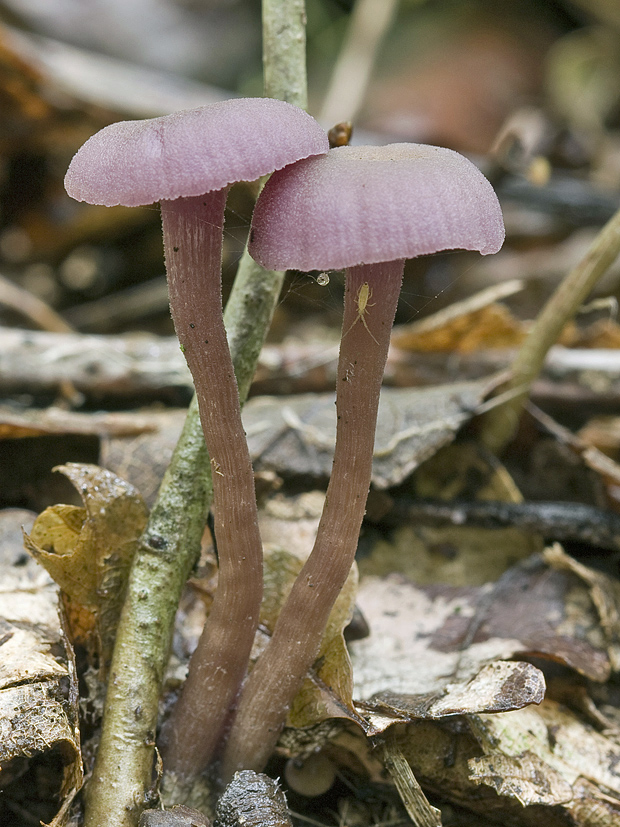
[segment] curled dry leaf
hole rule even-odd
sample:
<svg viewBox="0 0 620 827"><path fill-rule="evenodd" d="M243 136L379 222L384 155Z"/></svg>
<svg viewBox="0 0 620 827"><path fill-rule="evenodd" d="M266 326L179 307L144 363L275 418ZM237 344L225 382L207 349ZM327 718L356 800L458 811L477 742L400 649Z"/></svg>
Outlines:
<svg viewBox="0 0 620 827"><path fill-rule="evenodd" d="M137 490L107 470L92 465L71 463L58 468L74 485L83 499L84 507L61 505L49 507L37 519L30 534L25 534L25 546L35 559L45 567L59 586L67 613L71 638L86 644L91 652L97 654L100 668L104 673L109 659L130 565L147 518L147 509Z"/></svg>
<svg viewBox="0 0 620 827"><path fill-rule="evenodd" d="M438 685L436 693L430 692L423 695L408 695L401 693L382 692L368 702L358 702L357 708L365 713L375 730L383 729L389 720L413 721L420 719L440 719L456 715L471 714L484 711L490 713L505 712L531 704L538 704L544 699L545 683L543 673L531 664L522 662L495 661L484 666L468 680L456 679L443 685Z"/></svg>

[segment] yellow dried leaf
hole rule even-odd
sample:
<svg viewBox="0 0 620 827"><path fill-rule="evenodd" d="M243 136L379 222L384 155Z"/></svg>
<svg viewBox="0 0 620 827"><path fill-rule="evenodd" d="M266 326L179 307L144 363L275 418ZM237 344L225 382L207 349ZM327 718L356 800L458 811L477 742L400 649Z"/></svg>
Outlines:
<svg viewBox="0 0 620 827"><path fill-rule="evenodd" d="M288 725L296 727L307 727L329 718L340 716L357 718L352 703L352 668L342 632L351 619L357 590L357 569L354 565L331 612L321 644L313 675L305 680L289 712ZM266 548L264 564L265 589L261 613L261 625L272 631L282 606L304 561L291 552L280 548Z"/></svg>
<svg viewBox="0 0 620 827"><path fill-rule="evenodd" d="M86 606L96 606L96 584L94 560L88 550L80 540L80 535L87 516L86 509L71 505L59 504L48 508L39 515L30 534L26 536L26 546L33 556L48 572L64 593Z"/></svg>
<svg viewBox="0 0 620 827"><path fill-rule="evenodd" d="M393 331L392 341L395 346L407 351L418 352L453 352L468 353L484 348L500 348L519 347L526 334L526 325L514 317L504 305L492 304L449 319L431 329L422 323L413 323L409 326L403 325Z"/></svg>
<svg viewBox="0 0 620 827"><path fill-rule="evenodd" d="M69 463L58 468L74 485L83 499L84 507L59 505L46 509L36 520L30 535L25 536L26 548L47 570L60 587L69 618L73 637L77 640L89 639L89 649L98 653L100 666L105 669L111 650L130 565L148 516L146 505L135 488L110 472L95 465ZM93 625L96 629L96 635L91 634Z"/></svg>

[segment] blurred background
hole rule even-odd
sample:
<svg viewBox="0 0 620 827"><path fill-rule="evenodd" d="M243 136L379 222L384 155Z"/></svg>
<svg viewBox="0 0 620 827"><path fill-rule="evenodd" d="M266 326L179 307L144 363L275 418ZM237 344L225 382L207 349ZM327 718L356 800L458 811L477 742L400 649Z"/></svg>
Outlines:
<svg viewBox="0 0 620 827"><path fill-rule="evenodd" d="M505 212L509 239L503 252L489 262L467 254L435 256L409 264L399 321L410 321L490 284L519 276L529 284L513 301L515 311L530 318L620 202L620 4L610 0L307 0L310 110L327 128L344 119L354 122L354 142L416 141L441 144L471 155L497 187ZM170 334L157 206L128 210L99 208L73 202L64 192L62 180L72 155L89 135L114 120L154 116L233 95L262 94L260 0L1 0L0 5L0 277L0 323L110 333L139 329ZM291 320L303 318L307 335L308 316L337 330L340 282L335 275L326 287L316 275L291 274L271 337L276 341L289 333ZM228 287L243 245L252 205L252 187L236 186L230 199L224 273ZM30 295L60 315L41 318L25 308ZM617 295L618 269L606 278L600 294Z"/></svg>
<svg viewBox="0 0 620 827"><path fill-rule="evenodd" d="M385 380L397 389L379 426L379 458L395 480L372 490L360 547L368 574L398 571L436 591L408 601L422 606L424 618L394 613L408 644L416 628L432 656L459 646L455 679L470 632L515 639L515 628L526 627L517 654L553 652L556 697L598 728L596 745L562 747L560 727L541 720L544 748L523 753L536 759L531 808L522 807L520 765L508 749L507 777L515 779L516 809L493 810L475 781L470 800L501 823L612 825L617 784L618 682L617 578L620 567L617 524L606 520L620 510L620 471L589 449L594 445L620 463L619 263L608 269L587 309L564 332L530 398L545 412L529 412L503 466L464 437L463 443L438 451L470 417L489 390L488 377L508 368L533 319L562 278L579 262L604 223L620 208L620 0L306 0L310 112L328 129L343 121L353 122L353 143L423 142L443 145L467 154L493 182L504 212L508 239L497 256L455 252L409 260ZM97 462L133 483L153 503L192 395L191 379L176 341L168 307L159 207L105 208L75 202L64 193L63 178L73 154L94 132L117 120L158 116L226 98L262 95L261 0L0 0L0 504L38 511L56 502L80 503L76 490L51 468L66 461ZM342 274L290 272L252 391L279 397L256 401L253 456L260 501L274 504L269 532L282 546L303 547L313 535L322 495L315 497L331 468L329 444L342 300ZM612 584L556 561L556 576L533 567L506 577L508 567L560 534L543 508L534 539L526 508L523 534L479 534L425 525L408 508L426 497L525 501L553 500L599 507L581 526L607 527L614 544L598 548L600 535L572 540L584 562L616 577ZM353 753L330 798L325 823L398 825ZM52 756L50 773L16 775L0 823L26 825L55 821L59 766ZM256 185L234 185L227 208L223 270L225 294L230 288L247 234ZM418 754L439 756L435 789L445 792L454 754L477 754L445 740ZM557 768L570 753L589 762L569 766L576 816L561 808L571 798ZM13 515L14 566L25 564L20 526L33 522L31 512ZM364 779L357 801L343 795L349 762L352 774ZM458 810L443 823L481 826L483 815L461 817ZM452 585L468 598L447 616ZM274 493L301 494L298 505L281 507ZM596 766L600 766L601 796L590 806ZM438 630L429 633L428 594L434 602ZM453 800L463 803L465 786L457 781ZM542 750L554 752L543 775ZM541 821L538 805L554 797ZM283 444L277 463L268 451Z"/></svg>

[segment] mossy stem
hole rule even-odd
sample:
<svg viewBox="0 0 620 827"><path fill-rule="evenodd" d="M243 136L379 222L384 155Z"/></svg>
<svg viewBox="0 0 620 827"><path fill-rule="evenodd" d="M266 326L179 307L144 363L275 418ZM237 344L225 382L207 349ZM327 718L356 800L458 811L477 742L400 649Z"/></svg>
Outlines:
<svg viewBox="0 0 620 827"><path fill-rule="evenodd" d="M263 64L264 86L264 96L283 100L303 109L307 108L306 35L306 21L305 0L263 0L262 7Z"/></svg>

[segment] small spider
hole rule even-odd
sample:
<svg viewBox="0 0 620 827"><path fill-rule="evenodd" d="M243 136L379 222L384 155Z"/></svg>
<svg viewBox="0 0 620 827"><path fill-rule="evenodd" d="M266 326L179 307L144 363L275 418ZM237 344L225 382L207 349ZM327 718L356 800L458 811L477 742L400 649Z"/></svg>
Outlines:
<svg viewBox="0 0 620 827"><path fill-rule="evenodd" d="M370 330L366 321L365 316L368 311L368 308L375 305L369 301L372 297L372 290L367 282L364 282L360 287L357 294L357 300L358 314L354 321L342 337L343 339L355 325L360 320L373 340L378 344L379 344L376 338Z"/></svg>
<svg viewBox="0 0 620 827"><path fill-rule="evenodd" d="M220 476L224 476L224 474L221 469L221 465L213 458L211 458L210 462L213 469L213 473L214 473Z"/></svg>

